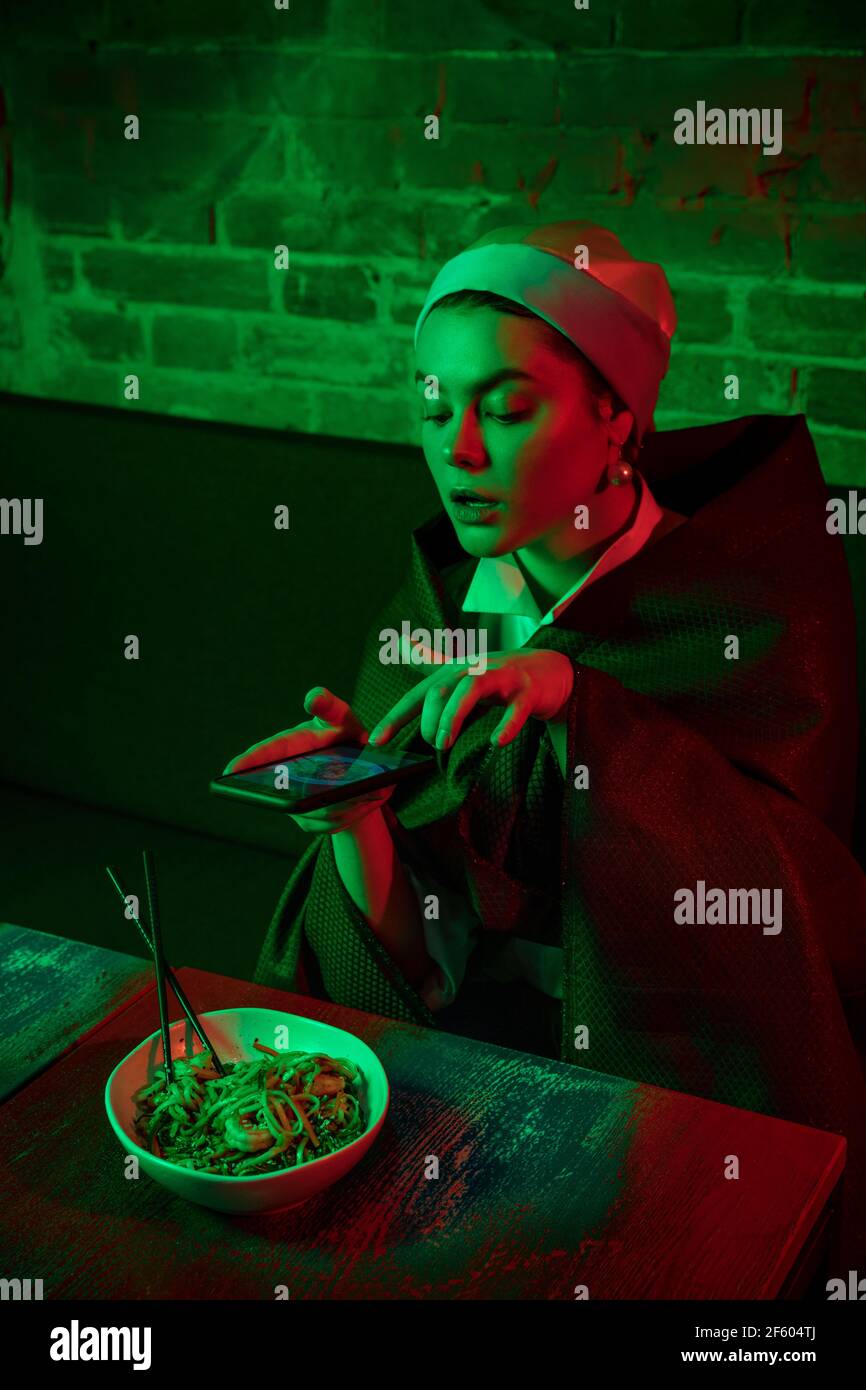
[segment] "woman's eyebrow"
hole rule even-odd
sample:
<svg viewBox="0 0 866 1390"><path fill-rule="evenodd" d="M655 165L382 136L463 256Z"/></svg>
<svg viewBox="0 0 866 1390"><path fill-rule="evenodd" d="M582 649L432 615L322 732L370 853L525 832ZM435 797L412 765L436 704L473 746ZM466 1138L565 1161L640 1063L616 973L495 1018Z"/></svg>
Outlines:
<svg viewBox="0 0 866 1390"><path fill-rule="evenodd" d="M513 368L503 368L470 386L470 389L482 391L488 390L502 381L508 379L521 379L537 383L537 378L528 372ZM415 383L423 381L430 375L418 370L415 374Z"/></svg>

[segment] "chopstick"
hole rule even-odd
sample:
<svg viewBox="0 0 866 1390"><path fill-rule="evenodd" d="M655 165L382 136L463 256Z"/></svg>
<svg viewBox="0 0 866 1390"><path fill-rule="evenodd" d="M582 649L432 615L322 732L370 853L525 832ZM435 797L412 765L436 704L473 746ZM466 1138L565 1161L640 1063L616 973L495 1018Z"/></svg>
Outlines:
<svg viewBox="0 0 866 1390"><path fill-rule="evenodd" d="M204 1048L210 1052L215 1070L221 1076L226 1075L225 1067L208 1037L173 970L164 963L164 978L173 990L182 1009ZM128 896L118 877L110 866L105 866L106 873L126 906ZM131 914L131 919L137 927L149 951L153 954L153 943L145 927L136 915Z"/></svg>
<svg viewBox="0 0 866 1390"><path fill-rule="evenodd" d="M145 849L142 854L145 877L155 970L166 1079L172 1084L174 1081L174 1071L169 1032L168 1012L166 995L165 962L161 931L152 852Z"/></svg>

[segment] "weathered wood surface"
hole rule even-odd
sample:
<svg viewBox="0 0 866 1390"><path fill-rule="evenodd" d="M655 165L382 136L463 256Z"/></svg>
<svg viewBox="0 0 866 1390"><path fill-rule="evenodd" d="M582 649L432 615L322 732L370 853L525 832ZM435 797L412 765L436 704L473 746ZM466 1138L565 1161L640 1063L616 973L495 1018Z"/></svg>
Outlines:
<svg viewBox="0 0 866 1390"><path fill-rule="evenodd" d="M179 976L197 1011L254 1004L319 1018L362 1036L381 1058L392 1086L390 1114L373 1150L343 1182L294 1211L251 1217L225 1216L179 1200L148 1178L124 1179L123 1154L104 1116L103 1087L116 1062L159 1025L153 992L126 1008L0 1109L0 1137L7 1160L0 1184L0 1247L5 1271L43 1278L46 1298L125 1299L273 1299L276 1285L287 1285L291 1299L574 1299L576 1286L586 1284L590 1298L771 1298L777 1293L842 1172L845 1145L838 1136L443 1033L185 968ZM739 1155L740 1180L724 1179L726 1155ZM439 1158L439 1179L424 1176L430 1155Z"/></svg>
<svg viewBox="0 0 866 1390"><path fill-rule="evenodd" d="M73 1046L90 1029L101 1024L116 1009L148 988L153 974L152 967L140 958L10 924L0 924L0 1101L8 1097Z"/></svg>

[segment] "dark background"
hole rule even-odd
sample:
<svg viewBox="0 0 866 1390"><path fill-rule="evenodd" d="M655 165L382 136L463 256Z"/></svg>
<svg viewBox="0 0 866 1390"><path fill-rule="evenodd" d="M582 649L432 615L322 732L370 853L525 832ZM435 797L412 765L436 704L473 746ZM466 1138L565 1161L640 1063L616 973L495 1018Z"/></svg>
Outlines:
<svg viewBox="0 0 866 1390"><path fill-rule="evenodd" d="M302 697L316 683L350 697L365 632L406 568L412 528L439 508L420 450L287 434L0 396L0 438L6 439L2 495L44 498L44 539L37 547L11 535L0 538L3 673L0 692L0 799L1 919L141 954L138 932L124 919L102 866L116 863L129 890L144 894L139 850L155 847L167 944L175 961L248 977L291 864L308 839L285 815L240 807L207 791L209 780L250 744L306 718ZM289 506L290 530L274 530L274 506ZM140 638L140 660L124 659L124 637Z"/></svg>

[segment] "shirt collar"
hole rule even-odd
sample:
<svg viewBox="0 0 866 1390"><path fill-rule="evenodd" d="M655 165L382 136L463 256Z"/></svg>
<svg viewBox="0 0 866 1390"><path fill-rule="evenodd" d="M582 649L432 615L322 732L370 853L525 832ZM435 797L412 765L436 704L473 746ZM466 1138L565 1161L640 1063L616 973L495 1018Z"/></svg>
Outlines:
<svg viewBox="0 0 866 1390"><path fill-rule="evenodd" d="M633 556L645 543L665 514L656 501L642 476L635 472L635 480L639 490L639 501L631 527L606 548L590 571L567 590L546 613L542 614L527 584L522 571L511 554L499 557L482 557L478 562L462 605L463 611L508 614L530 618L538 625L552 623L581 590Z"/></svg>

